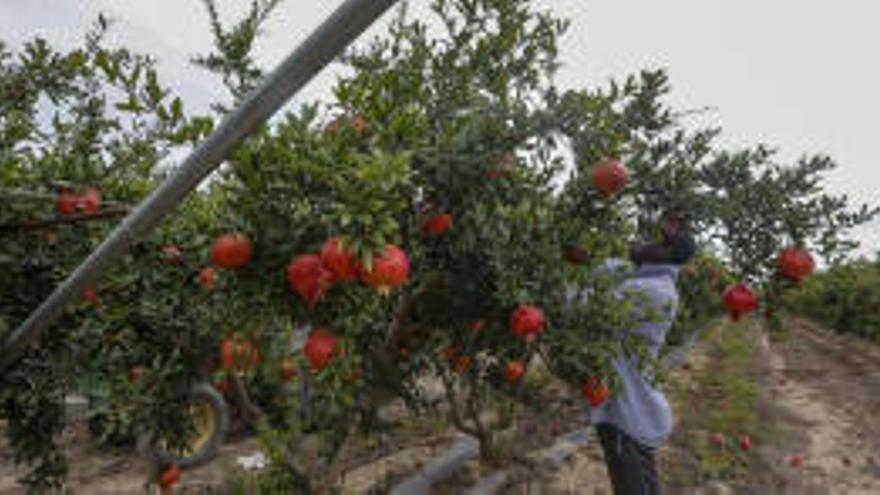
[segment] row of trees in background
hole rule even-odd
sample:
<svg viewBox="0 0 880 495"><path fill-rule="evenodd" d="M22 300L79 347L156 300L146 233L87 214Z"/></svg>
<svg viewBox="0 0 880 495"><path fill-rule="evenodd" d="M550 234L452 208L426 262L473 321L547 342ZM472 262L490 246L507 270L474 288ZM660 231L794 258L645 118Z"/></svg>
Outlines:
<svg viewBox="0 0 880 495"><path fill-rule="evenodd" d="M806 282L802 288L789 296L790 304L799 313L824 324L830 328L843 333L848 333L875 341L880 340L880 259L872 261L864 259L854 261L834 266Z"/></svg>
<svg viewBox="0 0 880 495"><path fill-rule="evenodd" d="M430 25L401 11L386 35L350 51L341 61L351 71L335 85L332 101L285 113L244 143L203 189L194 192L173 218L139 244L14 367L0 378L0 414L18 461L34 467L24 482L34 486L62 482L66 467L58 443L64 396L75 389L85 392L126 438L135 430L153 431L184 445L193 426L175 402L206 378L223 387L247 382L255 418L272 458L271 477L304 489L333 470L307 468L300 445L319 443L330 460L352 433L379 427L376 411L392 397L403 398L414 413L443 409L458 428L479 438L484 461L497 460L511 405L530 404L529 369L538 365L594 398L603 384L616 390L608 363L622 348L641 353L640 342L619 340L635 302L616 299L612 282L593 271L608 256L624 256L632 239L657 236L662 214L686 218L708 254L687 267L681 281L686 303L676 331L685 334L719 311L722 291L734 280L748 285L772 322L793 277L779 276L780 251L793 246L832 261L847 253L846 231L877 214L825 193L821 178L835 163L821 155L782 167L766 147L727 152L716 145L719 129L688 129L663 101L670 88L664 71L647 71L601 88L559 90L551 78L559 63L556 42L568 24L522 0L434 0ZM205 137L226 108L218 103L215 116L187 116L184 102L162 84L150 58L103 46L103 20L82 47L60 53L38 39L14 54L0 45L0 236L0 267L7 275L0 293L0 339L5 338L115 225L114 218L141 200L166 175L161 163ZM199 65L221 75L237 101L263 76L249 55L260 26L278 2L255 2L251 14L229 29L223 28L210 1L217 51L199 59ZM590 290L591 298L572 312L562 293L571 283ZM426 400L425 376L443 383L442 404ZM291 356L289 350L298 328L310 331L304 353ZM285 394L280 384L308 381L310 394Z"/></svg>

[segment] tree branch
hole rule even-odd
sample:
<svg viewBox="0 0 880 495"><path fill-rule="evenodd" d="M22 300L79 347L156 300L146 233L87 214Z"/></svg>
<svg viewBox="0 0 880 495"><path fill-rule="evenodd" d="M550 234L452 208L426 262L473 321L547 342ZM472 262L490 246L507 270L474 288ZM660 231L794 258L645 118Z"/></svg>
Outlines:
<svg viewBox="0 0 880 495"><path fill-rule="evenodd" d="M105 219L128 214L129 210L129 206L118 206L109 208L94 213L83 213L65 216L61 216L42 220L30 221L21 223L5 224L0 225L0 231L25 230L34 230L64 224L75 224Z"/></svg>

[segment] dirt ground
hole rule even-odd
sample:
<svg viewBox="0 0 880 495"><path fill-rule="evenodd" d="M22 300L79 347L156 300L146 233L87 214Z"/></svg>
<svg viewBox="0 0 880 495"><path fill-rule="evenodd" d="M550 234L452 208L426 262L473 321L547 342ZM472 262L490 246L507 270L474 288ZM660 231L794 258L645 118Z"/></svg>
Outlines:
<svg viewBox="0 0 880 495"><path fill-rule="evenodd" d="M764 386L772 391L771 404L793 420L790 426L807 438L803 453L804 467L801 473L803 485L816 493L843 493L857 495L880 494L880 387L880 347L855 338L832 334L802 320L795 320L791 326L791 337L782 343L772 344L765 338L761 339L761 351L765 357L768 370Z"/></svg>
<svg viewBox="0 0 880 495"><path fill-rule="evenodd" d="M756 433L743 476L717 481L699 475L699 459L690 448L705 432L696 430L687 418L699 413L699 403L676 402L676 431L669 445L660 450L661 471L694 474L690 480L666 480L667 494L854 494L880 494L880 347L854 338L833 334L802 320L790 320L788 338L775 343L755 324L737 330L748 332L753 345L754 374L759 391L758 416L764 433ZM131 452L102 453L89 446L82 433L70 432L72 470L66 494L141 494L150 467ZM450 430L417 435L408 446L401 441L359 466L349 468L342 481L344 493L381 493L443 452L452 439ZM599 447L594 441L576 451L562 468L536 471L528 480L503 489L500 494L560 494L612 495ZM178 493L206 493L202 487L218 487L234 468L236 457L253 454L258 447L253 439L244 439L226 444L220 457L208 465L188 471ZM707 343L701 341L681 366L670 374L670 385L697 397L704 393L700 378L715 368ZM493 472L471 461L456 478L462 483L455 487L447 486L437 493L463 493L467 485ZM0 458L0 495L23 493L13 480L23 473L5 459ZM568 410L561 423L553 426L554 433L577 429L577 415ZM803 455L803 467L791 466L791 455ZM0 443L0 456L9 455Z"/></svg>

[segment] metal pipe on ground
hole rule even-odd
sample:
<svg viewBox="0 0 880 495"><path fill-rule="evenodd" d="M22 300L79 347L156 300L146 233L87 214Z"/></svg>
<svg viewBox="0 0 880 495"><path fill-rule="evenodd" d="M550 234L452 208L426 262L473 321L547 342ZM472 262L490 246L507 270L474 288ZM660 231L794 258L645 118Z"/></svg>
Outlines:
<svg viewBox="0 0 880 495"><path fill-rule="evenodd" d="M31 346L37 343L41 335L57 318L67 304L80 294L83 289L98 281L131 246L151 232L163 218L172 213L186 196L211 172L216 169L235 147L267 120L348 45L394 4L397 0L347 0L327 19L268 76L242 103L236 110L225 118L213 133L192 152L174 174L152 192L101 244L13 333L8 336L0 353L0 373L12 365Z"/></svg>

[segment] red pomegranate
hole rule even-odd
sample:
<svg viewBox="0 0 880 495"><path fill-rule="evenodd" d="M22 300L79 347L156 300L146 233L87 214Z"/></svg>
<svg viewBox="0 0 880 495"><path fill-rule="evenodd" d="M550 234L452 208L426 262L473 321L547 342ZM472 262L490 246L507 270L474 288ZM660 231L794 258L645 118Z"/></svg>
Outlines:
<svg viewBox="0 0 880 495"><path fill-rule="evenodd" d="M93 288L85 288L82 292L83 297L85 301L93 306L98 306L99 300L97 293Z"/></svg>
<svg viewBox="0 0 880 495"><path fill-rule="evenodd" d="M564 247L564 257L567 262L573 265L581 265L586 261L589 256L589 252L578 244L571 244Z"/></svg>
<svg viewBox="0 0 880 495"><path fill-rule="evenodd" d="M287 266L287 279L292 290L305 300L309 306L313 306L322 299L327 289L331 286L334 277L333 272L324 267L319 256L312 254L300 255Z"/></svg>
<svg viewBox="0 0 880 495"><path fill-rule="evenodd" d="M279 372L282 380L286 382L291 380L296 376L297 370L295 361L290 357L285 357L281 364Z"/></svg>
<svg viewBox="0 0 880 495"><path fill-rule="evenodd" d="M359 271L361 279L364 283L374 288L380 295L385 296L389 295L392 290L405 285L408 280L410 268L409 260L406 255L398 246L388 244L381 256L373 258L372 269L368 270L361 264Z"/></svg>
<svg viewBox="0 0 880 495"><path fill-rule="evenodd" d="M752 442L752 441L749 435L743 435L742 439L741 437L740 445L743 450L747 452L751 450Z"/></svg>
<svg viewBox="0 0 880 495"><path fill-rule="evenodd" d="M69 215L75 213L79 200L70 188L65 188L58 196L56 202L56 211L61 215Z"/></svg>
<svg viewBox="0 0 880 495"><path fill-rule="evenodd" d="M454 346L450 344L444 347L441 352L446 360L452 362L455 357L457 352Z"/></svg>
<svg viewBox="0 0 880 495"><path fill-rule="evenodd" d="M798 284L813 273L815 266L813 258L808 251L795 247L788 247L780 251L777 260L778 273L782 276L789 279Z"/></svg>
<svg viewBox="0 0 880 495"><path fill-rule="evenodd" d="M722 296L722 302L731 317L734 321L739 321L742 316L757 309L758 305L758 299L756 294L748 287L742 283L736 283L727 288Z"/></svg>
<svg viewBox="0 0 880 495"><path fill-rule="evenodd" d="M469 370L472 364L472 358L467 355L462 355L457 358L455 365L456 369L459 373L464 373Z"/></svg>
<svg viewBox="0 0 880 495"><path fill-rule="evenodd" d="M86 192L78 200L78 207L88 214L95 214L100 210L101 198L98 189L91 187L86 190Z"/></svg>
<svg viewBox="0 0 880 495"><path fill-rule="evenodd" d="M162 260L170 264L178 264L182 263L183 259L183 253L181 248L175 245L166 245L161 247Z"/></svg>
<svg viewBox="0 0 880 495"><path fill-rule="evenodd" d="M357 261L355 257L349 250L344 247L341 237L333 237L324 242L320 252L320 258L323 265L332 272L336 280L347 282L355 280L357 275Z"/></svg>
<svg viewBox="0 0 880 495"><path fill-rule="evenodd" d="M213 243L211 247L211 257L214 264L219 267L225 269L234 269L242 267L249 263L253 253L253 245L247 236L239 233L230 233L218 237Z"/></svg>
<svg viewBox="0 0 880 495"><path fill-rule="evenodd" d="M174 485L179 481L181 474L181 468L173 463L172 465L165 469L162 473L160 477L159 482L160 487L165 488L170 487Z"/></svg>
<svg viewBox="0 0 880 495"><path fill-rule="evenodd" d="M533 305L521 305L512 312L510 319L510 326L513 333L519 338L524 339L529 342L544 331L545 319L543 311L539 308Z"/></svg>
<svg viewBox="0 0 880 495"><path fill-rule="evenodd" d="M511 361L506 364L504 371L504 378L507 383L512 385L520 382L525 374L525 365L520 361Z"/></svg>
<svg viewBox="0 0 880 495"><path fill-rule="evenodd" d="M486 327L486 320L482 319L470 323L468 327L475 335L479 335Z"/></svg>
<svg viewBox="0 0 880 495"><path fill-rule="evenodd" d="M617 194L625 187L629 180L629 172L618 160L607 160L594 166L592 170L592 184L595 189L608 196L612 196Z"/></svg>
<svg viewBox="0 0 880 495"><path fill-rule="evenodd" d="M198 279L200 284L206 289L212 289L215 287L216 279L216 273L213 267L207 266L201 269L199 273Z"/></svg>
<svg viewBox="0 0 880 495"><path fill-rule="evenodd" d="M144 373L144 369L139 367L132 367L129 371L127 377L129 383L133 385L136 384Z"/></svg>
<svg viewBox="0 0 880 495"><path fill-rule="evenodd" d="M225 379L220 381L217 385L217 389L225 396L230 396L232 392L232 384L229 379Z"/></svg>
<svg viewBox="0 0 880 495"><path fill-rule="evenodd" d="M445 234L452 225L453 219L452 215L448 213L434 215L422 222L421 228L424 235L429 236L439 236Z"/></svg>
<svg viewBox="0 0 880 495"><path fill-rule="evenodd" d="M252 341L248 339L244 340L236 340L232 338L227 338L221 344L221 359L222 367L227 370L246 371L258 364L260 360L260 355L259 351Z"/></svg>
<svg viewBox="0 0 880 495"><path fill-rule="evenodd" d="M508 152L500 155L495 159L494 167L484 172L484 175L488 178L498 178L503 177L514 164L515 160L515 157L513 153Z"/></svg>
<svg viewBox="0 0 880 495"><path fill-rule="evenodd" d="M603 380L594 376L589 376L582 386L582 393L585 398L593 407L597 407L605 402L610 397L610 390L604 382Z"/></svg>
<svg viewBox="0 0 880 495"><path fill-rule="evenodd" d="M355 116L350 120L350 125L355 132L359 135L363 135L367 131L369 126L366 120L361 116Z"/></svg>
<svg viewBox="0 0 880 495"><path fill-rule="evenodd" d="M339 343L339 339L328 330L319 328L310 333L303 349L304 354L311 368L315 371L322 371L329 363L334 354Z"/></svg>

